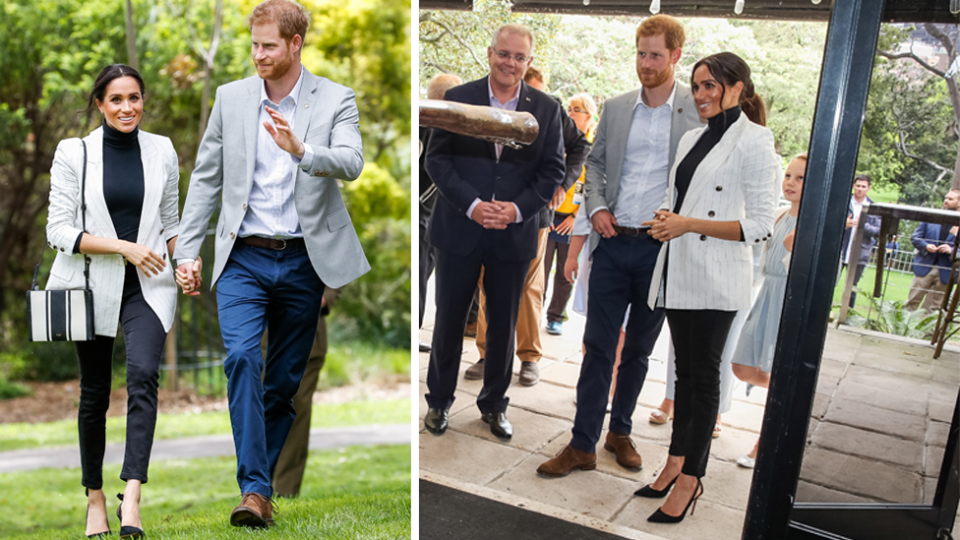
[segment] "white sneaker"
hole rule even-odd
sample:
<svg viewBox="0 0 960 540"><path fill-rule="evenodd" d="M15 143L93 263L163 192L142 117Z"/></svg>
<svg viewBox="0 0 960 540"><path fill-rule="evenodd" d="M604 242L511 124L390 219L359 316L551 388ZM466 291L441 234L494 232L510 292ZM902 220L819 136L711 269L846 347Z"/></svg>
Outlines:
<svg viewBox="0 0 960 540"><path fill-rule="evenodd" d="M756 459L752 458L747 455L743 455L737 459L737 464L741 467L751 469L755 468Z"/></svg>

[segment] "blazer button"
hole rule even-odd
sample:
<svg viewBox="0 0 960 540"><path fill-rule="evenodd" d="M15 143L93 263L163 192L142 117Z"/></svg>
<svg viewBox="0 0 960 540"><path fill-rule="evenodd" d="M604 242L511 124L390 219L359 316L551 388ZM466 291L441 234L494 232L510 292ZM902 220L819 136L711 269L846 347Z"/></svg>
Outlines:
<svg viewBox="0 0 960 540"><path fill-rule="evenodd" d="M247 205L245 203L242 206L242 208L245 212L247 209Z"/></svg>
<svg viewBox="0 0 960 540"><path fill-rule="evenodd" d="M231 238L235 238L235 234L232 232L231 231L230 236Z"/></svg>
<svg viewBox="0 0 960 540"><path fill-rule="evenodd" d="M161 229L160 234L162 235L164 233L165 229Z"/></svg>
<svg viewBox="0 0 960 540"><path fill-rule="evenodd" d="M166 254L165 252L162 256L162 258L165 262L166 258Z"/></svg>
<svg viewBox="0 0 960 540"><path fill-rule="evenodd" d="M711 210L711 211L708 212L708 217L713 217L715 216L715 212Z"/></svg>
<svg viewBox="0 0 960 540"><path fill-rule="evenodd" d="M719 192L723 190L722 186L716 186L716 191Z"/></svg>
<svg viewBox="0 0 960 540"><path fill-rule="evenodd" d="M760 239L756 239L755 242L755 243L759 243L760 241Z"/></svg>
<svg viewBox="0 0 960 540"><path fill-rule="evenodd" d="M60 250L61 252L65 252L65 249L61 247Z"/></svg>
<svg viewBox="0 0 960 540"><path fill-rule="evenodd" d="M707 236L705 235L700 235L700 239L701 241L705 241L707 240Z"/></svg>

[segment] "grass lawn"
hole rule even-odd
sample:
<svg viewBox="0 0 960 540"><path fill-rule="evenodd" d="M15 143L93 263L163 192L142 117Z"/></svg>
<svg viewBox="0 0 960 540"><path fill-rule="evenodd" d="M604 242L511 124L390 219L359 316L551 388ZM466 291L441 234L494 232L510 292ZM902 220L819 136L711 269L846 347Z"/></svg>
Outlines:
<svg viewBox="0 0 960 540"><path fill-rule="evenodd" d="M913 272L905 273L894 271L884 271L883 279L886 284L884 300L905 302L908 296L910 286L914 277ZM875 268L867 267L857 286L868 295L872 294L876 272ZM846 278L845 270L836 284L833 297L833 305L840 305ZM864 314L870 306L870 300L863 294L857 294L856 308Z"/></svg>
<svg viewBox="0 0 960 540"><path fill-rule="evenodd" d="M345 403L328 403L314 404L311 419L311 427L316 428L380 424L410 423L411 399L375 401L356 401ZM64 420L55 422L33 424L29 423L0 424L0 451L47 446L74 446L79 444L76 420ZM158 416L155 439L168 439L195 436L231 433L229 415L226 410L193 414L162 414ZM122 443L125 437L126 417L112 417L107 419L107 443Z"/></svg>
<svg viewBox="0 0 960 540"><path fill-rule="evenodd" d="M374 539L411 538L411 447L404 446L359 447L310 453L301 494L297 500L278 500L279 515L275 526L267 531L240 529L229 526L229 513L240 501L235 475L236 459L232 457L161 461L151 464L149 484L144 486L141 508L145 533L152 539L200 540L245 538ZM80 481L80 469L49 469L0 475L0 538L59 540L83 538L86 499ZM118 465L105 465L103 471L109 511L114 512L119 503L113 494L122 490ZM119 527L115 513L109 523L116 536Z"/></svg>

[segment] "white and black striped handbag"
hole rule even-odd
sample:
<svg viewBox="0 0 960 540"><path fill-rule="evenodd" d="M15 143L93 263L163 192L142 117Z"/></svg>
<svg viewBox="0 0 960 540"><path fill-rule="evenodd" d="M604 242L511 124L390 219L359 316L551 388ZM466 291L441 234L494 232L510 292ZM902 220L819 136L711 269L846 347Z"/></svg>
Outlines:
<svg viewBox="0 0 960 540"><path fill-rule="evenodd" d="M94 324L93 293L89 285L89 272L90 258L85 256L84 274L85 278L85 288L76 290L40 290L37 283L38 274L46 248L46 244L34 272L31 288L27 293L27 313L30 342L55 341L90 341L95 339ZM83 145L83 167L81 187L81 203L82 225L85 231L85 181L87 156L85 142L81 141Z"/></svg>

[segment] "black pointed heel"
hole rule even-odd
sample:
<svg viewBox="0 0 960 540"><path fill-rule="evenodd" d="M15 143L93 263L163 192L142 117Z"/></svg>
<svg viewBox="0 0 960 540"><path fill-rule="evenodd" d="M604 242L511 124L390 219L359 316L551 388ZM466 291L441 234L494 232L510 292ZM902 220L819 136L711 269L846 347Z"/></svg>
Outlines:
<svg viewBox="0 0 960 540"><path fill-rule="evenodd" d="M117 509L117 518L121 521L120 538L124 540L128 539L132 540L141 539L146 540L146 535L142 529L132 526L126 526L122 525L122 515L121 511L122 503ZM118 493L117 496L121 503L124 499L122 494Z"/></svg>
<svg viewBox="0 0 960 540"><path fill-rule="evenodd" d="M677 523L682 522L685 517L688 508L692 517L695 509L696 502L703 493L704 489L702 483L699 478L697 479L698 484L694 495L679 516L671 516L665 513L659 508L648 519L649 522L660 523Z"/></svg>
<svg viewBox="0 0 960 540"><path fill-rule="evenodd" d="M663 490L656 490L652 488L652 484L648 484L635 492L633 495L646 498L661 498L665 497L676 482L679 476L678 474Z"/></svg>
<svg viewBox="0 0 960 540"><path fill-rule="evenodd" d="M112 531L109 528L109 523L107 531L86 535L87 538L95 538L99 540L105 540L105 535L111 534ZM88 501L86 508L85 519L85 528L89 517L89 510L90 506ZM89 498L89 489L85 487L85 495Z"/></svg>

